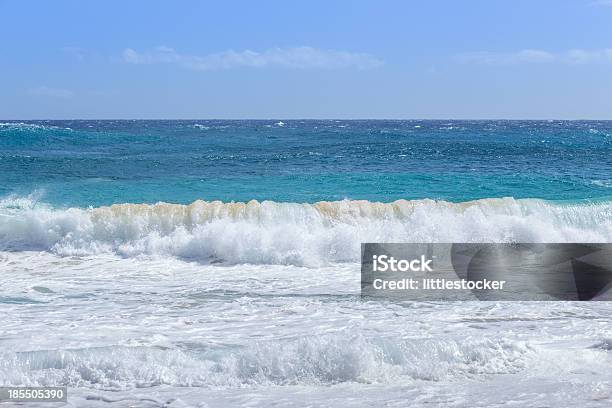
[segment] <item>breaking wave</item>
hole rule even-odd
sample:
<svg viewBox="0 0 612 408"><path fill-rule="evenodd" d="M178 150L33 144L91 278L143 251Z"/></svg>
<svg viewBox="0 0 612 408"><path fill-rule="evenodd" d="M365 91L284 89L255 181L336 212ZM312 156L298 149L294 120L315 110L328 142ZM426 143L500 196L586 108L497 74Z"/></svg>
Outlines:
<svg viewBox="0 0 612 408"><path fill-rule="evenodd" d="M197 201L188 205L162 203L152 204L120 204L107 207L56 209L28 197L10 197L0 201L0 250L22 251L27 250L49 251L61 256L83 256L101 254L112 254L124 257L147 256L169 256L203 262L274 264L317 266L335 262L357 262L362 242L612 242L612 202L592 204L562 204L533 199L496 198L460 203L430 200L398 201L387 203L356 201L319 202L312 204L265 202L232 203Z"/></svg>
<svg viewBox="0 0 612 408"><path fill-rule="evenodd" d="M37 130L51 130L55 129L68 130L72 130L69 128L61 128L57 126L33 123L15 122L0 122L0 131L27 131L29 132Z"/></svg>
<svg viewBox="0 0 612 408"><path fill-rule="evenodd" d="M0 382L28 386L66 385L76 387L89 387L121 389L161 385L211 387L243 387L262 385L334 384L348 382L371 383L383 383L403 378L435 381L451 377L467 378L491 374L508 374L522 370L535 352L527 343L496 339L465 339L461 341L437 339L399 339L370 338L359 335L324 335L266 342L258 342L240 347L226 348L193 347L183 350L174 348L113 346L93 348L0 353Z"/></svg>

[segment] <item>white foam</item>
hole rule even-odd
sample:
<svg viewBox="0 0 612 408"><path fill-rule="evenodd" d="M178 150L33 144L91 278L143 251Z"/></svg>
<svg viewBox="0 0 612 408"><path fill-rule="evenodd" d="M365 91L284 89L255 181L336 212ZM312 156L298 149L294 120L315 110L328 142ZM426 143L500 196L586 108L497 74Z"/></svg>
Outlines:
<svg viewBox="0 0 612 408"><path fill-rule="evenodd" d="M0 122L0 130L7 130L11 131L16 130L25 130L29 131L34 130L47 130L54 129L73 130L69 127L61 128L57 126L31 123L19 122Z"/></svg>
<svg viewBox="0 0 612 408"><path fill-rule="evenodd" d="M308 266L319 266L334 262L356 262L359 258L359 243L365 242L612 242L612 203L586 204L559 204L533 199L486 199L463 203L426 200L409 201L401 200L390 203L355 201L322 202L311 204L265 202L231 203L197 201L189 205L160 203L152 205L140 204L121 204L108 207L55 209L25 197L11 197L0 201L0 250L42 250L65 256L80 255L113 254L125 257L143 256L166 256L229 263L278 264Z"/></svg>
<svg viewBox="0 0 612 408"><path fill-rule="evenodd" d="M321 336L307 336L292 340L278 340L266 342L255 342L245 347L213 347L187 351L166 348L117 346L97 348L0 353L3 363L0 369L0 379L10 384L30 386L40 386L60 384L74 386L126 388L161 385L209 387L235 387L269 385L332 384L351 382L367 383L386 382L403 377L407 379L438 380L449 378L468 378L480 375L514 373L524 368L533 350L526 344L504 340L479 339L451 340L419 339L403 340L365 337L360 335L325 335Z"/></svg>
<svg viewBox="0 0 612 408"><path fill-rule="evenodd" d="M597 180L592 180L592 184L599 186L599 187L612 188L612 179L603 179L605 180L595 179Z"/></svg>

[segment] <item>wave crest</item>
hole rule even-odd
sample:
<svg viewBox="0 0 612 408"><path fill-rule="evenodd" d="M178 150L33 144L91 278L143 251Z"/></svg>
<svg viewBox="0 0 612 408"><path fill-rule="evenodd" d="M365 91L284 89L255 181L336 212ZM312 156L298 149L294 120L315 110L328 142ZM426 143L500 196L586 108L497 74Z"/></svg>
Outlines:
<svg viewBox="0 0 612 408"><path fill-rule="evenodd" d="M12 197L0 201L0 250L39 250L52 252L62 256L112 254L128 257L147 255L171 256L207 262L271 264L287 264L303 266L318 266L332 262L358 262L361 242L607 242L612 240L612 203L586 204L559 204L533 199L486 199L462 203L428 200L400 200L390 203L355 201L320 202L312 204L265 202L232 203L197 201L188 205L162 203L152 204L121 204L104 207L84 209L79 208L55 209L28 198Z"/></svg>
<svg viewBox="0 0 612 408"><path fill-rule="evenodd" d="M357 335L321 335L288 340L253 343L237 348L208 348L185 350L164 348L113 346L95 348L64 350L47 350L11 353L0 353L3 363L0 367L0 379L11 384L30 386L66 385L74 387L94 387L124 389L161 385L209 387L243 387L266 385L325 385L349 382L372 383L390 382L395 378L403 378L435 381L451 377L467 378L485 374L506 374L521 371L534 356L534 351L528 344L497 339L466 339L462 341L427 339L392 340L383 338L373 339Z"/></svg>

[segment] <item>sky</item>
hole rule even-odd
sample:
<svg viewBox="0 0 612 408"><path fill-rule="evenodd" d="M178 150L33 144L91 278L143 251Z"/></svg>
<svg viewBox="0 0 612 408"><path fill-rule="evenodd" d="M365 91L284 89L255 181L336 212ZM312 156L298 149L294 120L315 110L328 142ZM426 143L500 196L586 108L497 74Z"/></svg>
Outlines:
<svg viewBox="0 0 612 408"><path fill-rule="evenodd" d="M0 119L289 119L293 118L494 119L612 119L612 0L513 0L241 1L133 1L0 0Z"/></svg>

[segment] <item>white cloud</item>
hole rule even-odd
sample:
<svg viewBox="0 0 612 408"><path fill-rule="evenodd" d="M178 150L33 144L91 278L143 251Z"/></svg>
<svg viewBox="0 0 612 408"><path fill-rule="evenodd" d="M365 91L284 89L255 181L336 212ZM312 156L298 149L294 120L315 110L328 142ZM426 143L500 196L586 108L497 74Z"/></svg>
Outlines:
<svg viewBox="0 0 612 408"><path fill-rule="evenodd" d="M543 63L558 62L578 64L582 64L596 62L612 62L612 49L587 50L583 49L573 49L562 52L555 53L543 50L529 49L525 49L520 51L510 53L476 52L460 54L456 56L457 60L464 63L471 63L489 65L504 65L526 63Z"/></svg>
<svg viewBox="0 0 612 408"><path fill-rule="evenodd" d="M568 51L566 57L569 61L574 63L583 64L592 62L605 61L612 61L612 49L590 50L577 49L573 49Z"/></svg>
<svg viewBox="0 0 612 408"><path fill-rule="evenodd" d="M74 97L75 95L73 91L66 89L58 88L54 88L46 86L41 86L29 89L28 92L31 95L37 96L59 98L66 99Z"/></svg>
<svg viewBox="0 0 612 408"><path fill-rule="evenodd" d="M232 50L200 56L180 54L172 48L161 46L150 52L139 52L128 47L122 52L123 62L135 64L154 64L161 63L174 64L187 68L197 70L211 70L244 67L258 68L275 67L298 69L332 69L349 68L368 69L377 67L383 64L383 61L365 53L354 53L345 51L325 50L308 47L278 48L271 49L261 52L246 50L237 52Z"/></svg>
<svg viewBox="0 0 612 408"><path fill-rule="evenodd" d="M531 49L526 49L517 52L511 53L476 52L461 54L457 56L457 59L466 63L473 63L491 65L502 65L520 63L536 63L549 62L555 59L554 55L546 51Z"/></svg>

